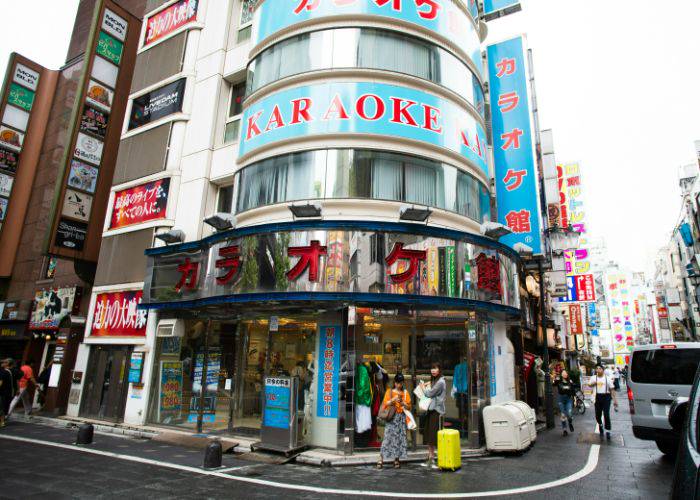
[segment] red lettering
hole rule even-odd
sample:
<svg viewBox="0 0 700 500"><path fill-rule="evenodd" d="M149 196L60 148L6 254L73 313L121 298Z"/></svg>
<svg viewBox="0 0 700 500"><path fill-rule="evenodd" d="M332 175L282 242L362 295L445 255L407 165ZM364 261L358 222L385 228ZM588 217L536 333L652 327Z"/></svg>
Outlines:
<svg viewBox="0 0 700 500"><path fill-rule="evenodd" d="M379 96L372 94L363 94L357 101L356 106L356 110L359 116L365 120L374 121L378 120L384 116L386 110L386 106ZM375 114L371 117L367 114L366 105L367 100L371 98L375 101Z"/></svg>
<svg viewBox="0 0 700 500"><path fill-rule="evenodd" d="M440 118L441 114L440 110L434 107L430 106L426 104L422 104L424 111L424 123L423 128L437 133L441 134L443 130L439 123Z"/></svg>
<svg viewBox="0 0 700 500"><path fill-rule="evenodd" d="M328 120L337 116L338 119L345 120L349 119L349 115L344 106L339 94L336 94L333 99L322 119L324 120Z"/></svg>
<svg viewBox="0 0 700 500"><path fill-rule="evenodd" d="M275 106L270 116L269 120L265 129L265 133L273 129L284 127L285 125L278 105Z"/></svg>
<svg viewBox="0 0 700 500"><path fill-rule="evenodd" d="M313 120L309 112L312 102L310 98L301 98L299 99L292 100L293 109L292 110L292 120L289 124L297 124L303 121L309 122Z"/></svg>
<svg viewBox="0 0 700 500"><path fill-rule="evenodd" d="M391 97L393 104L393 114L389 122L410 125L408 126L418 127L418 124L409 112L410 107L417 104L418 102L400 98Z"/></svg>
<svg viewBox="0 0 700 500"><path fill-rule="evenodd" d="M250 140L253 137L261 134L261 131L257 124L257 121L264 112L261 110L252 116L248 118L246 140Z"/></svg>

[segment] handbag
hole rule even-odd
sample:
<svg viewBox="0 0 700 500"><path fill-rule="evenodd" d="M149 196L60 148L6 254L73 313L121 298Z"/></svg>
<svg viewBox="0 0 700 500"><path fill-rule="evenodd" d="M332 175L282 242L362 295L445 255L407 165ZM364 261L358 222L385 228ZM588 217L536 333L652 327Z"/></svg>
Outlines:
<svg viewBox="0 0 700 500"><path fill-rule="evenodd" d="M390 404L388 405L382 405L378 414L377 418L385 422L390 422L395 417L396 411L394 404Z"/></svg>
<svg viewBox="0 0 700 500"><path fill-rule="evenodd" d="M404 413L406 417L407 430L414 430L417 428L417 424L413 415L409 410L404 409Z"/></svg>

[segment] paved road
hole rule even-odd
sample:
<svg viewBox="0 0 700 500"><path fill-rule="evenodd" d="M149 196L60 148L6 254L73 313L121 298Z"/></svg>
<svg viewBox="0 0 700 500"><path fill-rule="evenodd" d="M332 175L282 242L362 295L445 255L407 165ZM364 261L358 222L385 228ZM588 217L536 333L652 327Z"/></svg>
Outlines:
<svg viewBox="0 0 700 500"><path fill-rule="evenodd" d="M664 498L668 496L674 465L658 452L653 443L636 440L632 435L627 405L624 401L620 413L614 414L615 437L612 442L592 446L590 432L595 428L591 409L583 416L575 418L576 434L565 438L557 430L542 433L533 449L521 456L495 456L468 461L460 471L453 473L430 471L417 464L410 464L398 471L391 469L376 471L373 467L319 468L293 464L283 465L260 464L229 455L224 456L224 469L212 473L201 470L202 452L154 442L107 435L96 435L94 445L80 449L71 446L76 432L46 426L13 422L0 432L0 446L3 469L11 474L0 473L0 498L37 498L49 495L53 498L216 498L268 498L279 495L296 498L351 497L350 491L398 493L414 497L432 493L435 497L533 487L540 484L585 474L585 467L595 468L584 477L552 488L499 496L503 498ZM283 489L282 485L295 485L299 490ZM324 489L345 490L334 495Z"/></svg>

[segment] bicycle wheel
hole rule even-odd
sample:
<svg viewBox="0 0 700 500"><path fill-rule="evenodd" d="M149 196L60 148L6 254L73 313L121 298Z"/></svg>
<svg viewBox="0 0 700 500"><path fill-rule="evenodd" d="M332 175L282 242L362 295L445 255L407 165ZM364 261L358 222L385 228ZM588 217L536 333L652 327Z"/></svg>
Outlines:
<svg viewBox="0 0 700 500"><path fill-rule="evenodd" d="M586 407L583 400L577 399L575 403L575 405L577 412L581 415L585 414L586 408Z"/></svg>

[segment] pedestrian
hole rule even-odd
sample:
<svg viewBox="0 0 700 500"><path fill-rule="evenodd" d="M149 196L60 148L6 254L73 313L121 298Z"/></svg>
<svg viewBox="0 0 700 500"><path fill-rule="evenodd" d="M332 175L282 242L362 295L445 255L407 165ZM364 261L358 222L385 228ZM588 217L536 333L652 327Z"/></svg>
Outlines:
<svg viewBox="0 0 700 500"><path fill-rule="evenodd" d="M611 377L607 376L602 365L596 366L596 374L589 379L589 386L593 388L595 393L595 412L596 420L599 426L599 432L602 440L605 431L605 436L609 441L611 438L611 426L610 409L611 401L613 401L615 409L618 407L617 396L614 390L614 384ZM605 427L603 427L603 416L605 420Z"/></svg>
<svg viewBox="0 0 700 500"><path fill-rule="evenodd" d="M36 382L33 370L31 366L32 362L31 360L25 360L20 369L22 374L18 384L18 391L11 402L7 416L9 417L20 400L22 401L24 409L25 415L28 416L31 414L32 406L32 400L29 388L30 383L36 386Z"/></svg>
<svg viewBox="0 0 700 500"><path fill-rule="evenodd" d="M53 359L46 364L46 365L37 378L37 389L39 393L39 397L38 400L39 406L43 408L44 404L45 404L49 381L53 363Z"/></svg>
<svg viewBox="0 0 700 500"><path fill-rule="evenodd" d="M616 392L620 392L620 381L621 375L619 367L615 367L614 371L613 372L613 376L614 388Z"/></svg>
<svg viewBox="0 0 700 500"><path fill-rule="evenodd" d="M404 375L400 373L395 375L392 388L387 389L382 402L382 408L386 409L393 406L395 412L393 417L386 421L384 435L381 446L380 455L380 459L377 465L378 470L382 468L385 460L394 460L394 468L400 468L400 459L406 459L408 446L407 439L407 421L405 411L410 411L411 405L411 399L409 393L404 388Z"/></svg>
<svg viewBox="0 0 700 500"><path fill-rule="evenodd" d="M14 394L14 378L10 369L10 359L3 359L0 363L0 428L5 427L5 418L8 413L10 404Z"/></svg>
<svg viewBox="0 0 700 500"><path fill-rule="evenodd" d="M623 380L626 387L628 384L628 376L629 372L628 365L626 365L623 367L622 374Z"/></svg>
<svg viewBox="0 0 700 500"><path fill-rule="evenodd" d="M430 388L424 381L420 384L424 391L425 396L430 399L430 402L425 420L423 432L423 444L428 446L428 457L427 464L428 468L432 467L435 457L435 449L437 445L437 435L441 427L441 420L445 413L446 383L441 371L441 367L439 363L433 363L430 370L431 376Z"/></svg>
<svg viewBox="0 0 700 500"><path fill-rule="evenodd" d="M558 393L558 404L561 415L561 423L563 432L563 436L567 436L569 431L573 433L574 431L573 420L573 402L576 392L576 388L567 371L563 370L560 375L555 378L554 385L557 389Z"/></svg>

